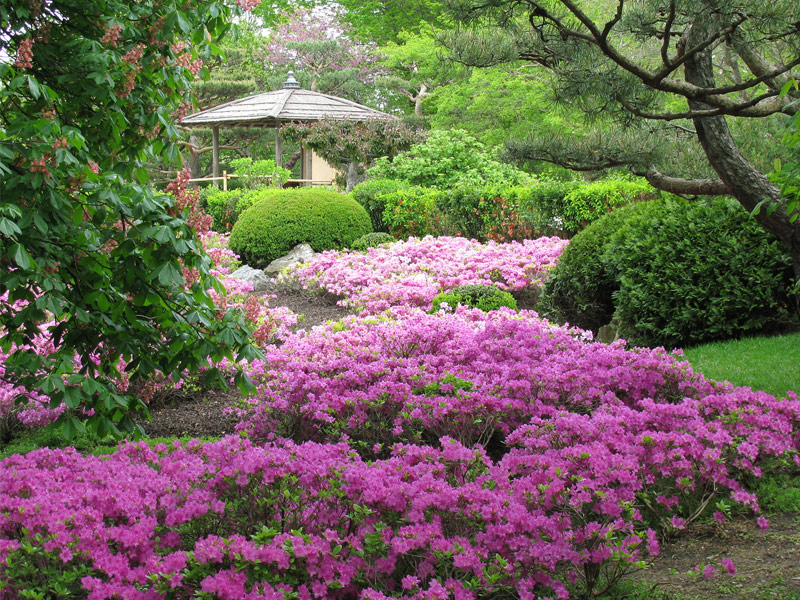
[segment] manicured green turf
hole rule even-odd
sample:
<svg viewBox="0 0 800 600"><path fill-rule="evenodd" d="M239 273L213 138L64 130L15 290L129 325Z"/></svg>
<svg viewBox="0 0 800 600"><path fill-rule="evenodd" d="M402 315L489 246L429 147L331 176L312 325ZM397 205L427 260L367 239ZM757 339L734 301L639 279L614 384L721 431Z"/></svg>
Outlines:
<svg viewBox="0 0 800 600"><path fill-rule="evenodd" d="M685 350L685 354L695 370L704 374L707 378L722 381L729 381L738 386L747 386L757 390L762 390L781 398L790 390L800 393L800 332L773 337L759 337L706 344Z"/></svg>

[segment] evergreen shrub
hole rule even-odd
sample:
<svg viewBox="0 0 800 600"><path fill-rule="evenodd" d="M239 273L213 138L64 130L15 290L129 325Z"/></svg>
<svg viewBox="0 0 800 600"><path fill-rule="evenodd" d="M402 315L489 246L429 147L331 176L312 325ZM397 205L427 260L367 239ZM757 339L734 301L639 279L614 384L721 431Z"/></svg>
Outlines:
<svg viewBox="0 0 800 600"><path fill-rule="evenodd" d="M612 236L629 219L650 209L653 203L641 202L625 206L605 215L575 235L562 253L556 266L552 269L544 286L537 310L548 319L597 332L600 327L610 322L614 311L613 294L618 287L617 282L606 269L603 262L605 250Z"/></svg>
<svg viewBox="0 0 800 600"><path fill-rule="evenodd" d="M766 232L738 203L725 199L708 202L694 202L672 199L653 204L653 210L641 211L616 232L605 247L602 259L606 269L619 286L614 295L615 319L621 336L636 344L652 346L678 347L737 337L786 325L791 315L789 289L793 281L791 261L778 240Z"/></svg>
<svg viewBox="0 0 800 600"><path fill-rule="evenodd" d="M393 192L404 187L409 187L408 183L392 179L373 179L361 183L353 188L352 195L355 200L364 207L369 215L372 222L373 228L377 232L387 232L388 228L383 221L383 215L385 208L385 203L382 195Z"/></svg>
<svg viewBox="0 0 800 600"><path fill-rule="evenodd" d="M517 303L515 299L510 293L492 285L471 284L459 286L437 295L433 300L431 313L437 313L441 308L452 313L458 305L468 306L486 312L506 307L516 311Z"/></svg>
<svg viewBox="0 0 800 600"><path fill-rule="evenodd" d="M355 240L351 245L350 250L362 252L385 243L391 243L397 240L391 235L384 232L374 232L372 233L368 233Z"/></svg>
<svg viewBox="0 0 800 600"><path fill-rule="evenodd" d="M256 268L263 267L301 243L308 243L317 252L350 246L353 241L372 230L370 218L362 206L350 197L330 190L319 190L307 188L280 190L265 190L257 202L241 214L231 232L230 249L240 256L243 262Z"/></svg>

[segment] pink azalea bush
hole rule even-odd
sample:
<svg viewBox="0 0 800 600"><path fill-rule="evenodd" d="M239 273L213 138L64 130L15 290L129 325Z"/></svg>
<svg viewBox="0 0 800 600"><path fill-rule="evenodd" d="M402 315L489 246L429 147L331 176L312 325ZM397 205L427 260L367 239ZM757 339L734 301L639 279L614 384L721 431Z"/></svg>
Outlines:
<svg viewBox="0 0 800 600"><path fill-rule="evenodd" d="M340 304L357 308L374 315L392 306L406 306L430 308L434 297L441 292L465 284L495 284L502 289L513 292L540 288L568 241L556 237L499 244L491 241L485 244L459 237L428 237L421 239L411 238L407 240L369 249L366 253L330 251L322 253L310 261L281 276L281 281L298 283L308 289L318 289L342 298Z"/></svg>
<svg viewBox="0 0 800 600"><path fill-rule="evenodd" d="M125 444L108 457L82 456L73 450L40 450L0 461L0 597L53 596L100 599L335 599L475 600L479 598L560 599L599 592L658 552L657 534L681 529L702 516L723 523L727 516L715 508L718 500L759 513L758 499L744 486L777 459L800 461L800 402L793 393L781 401L767 394L707 380L677 356L664 351L594 343L589 332L552 325L530 311L458 309L452 313L427 314L430 292L413 283L430 277L437 289L493 280L510 289L522 289L546 275L549 253L560 251L557 241L538 241L522 259L520 246L426 239L394 244L376 254L325 253L288 276L381 314L364 315L290 334L291 315L268 317L271 309L240 283L226 277L237 264L221 236L208 235L203 242L227 285L215 297L220 307L242 305L253 318L263 318L265 359L247 366L258 392L240 406L240 433L215 442L165 445ZM448 269L460 259L463 278ZM727 558L719 571L736 570ZM382 288L379 273L392 280ZM702 576L716 574L709 564Z"/></svg>
<svg viewBox="0 0 800 600"><path fill-rule="evenodd" d="M11 597L22 590L52 590L58 584L76 598L184 598L199 592L222 599L299 597L304 598L475 598L488 596L532 598L542 592L566 599L568 582L577 581L585 566L614 563L622 571L657 548L652 530L638 531L623 519L605 519L576 527L567 514L555 509L528 475L512 477L504 465L495 465L481 452L444 437L441 449L397 444L389 458L367 464L344 444L278 443L260 447L233 435L217 443L165 446L127 445L107 459L82 456L71 450L41 450L7 459L0 466L0 561L7 566L0 574L0 584ZM26 568L33 559L40 568Z"/></svg>
<svg viewBox="0 0 800 600"><path fill-rule="evenodd" d="M610 346L585 342L589 332L554 326L531 312L506 309L488 312L461 307L454 314L428 314L420 309L399 309L380 317L354 317L299 333L267 352L265 360L252 363L248 370L257 387L257 394L249 399L249 412L240 427L260 440L270 435L287 435L297 440L336 441L343 433L368 445L397 441L434 442L446 434L469 446L503 437L535 416L553 416L561 410L589 412L601 405L630 405L647 397L666 402L713 393L713 385L661 349L627 351L621 342Z"/></svg>

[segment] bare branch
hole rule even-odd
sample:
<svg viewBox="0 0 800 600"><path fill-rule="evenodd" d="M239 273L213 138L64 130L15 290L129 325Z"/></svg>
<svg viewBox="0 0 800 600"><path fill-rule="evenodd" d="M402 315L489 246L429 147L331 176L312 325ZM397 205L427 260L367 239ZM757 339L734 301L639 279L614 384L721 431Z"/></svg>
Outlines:
<svg viewBox="0 0 800 600"><path fill-rule="evenodd" d="M624 0L618 0L618 4L616 13L614 17L605 25L601 36L603 40L607 40L609 34L615 25L621 20L623 9L624 4Z"/></svg>
<svg viewBox="0 0 800 600"><path fill-rule="evenodd" d="M661 48L661 53L662 61L665 67L671 67L672 63L668 56L668 52L671 35L671 30L676 14L675 2L673 0L670 4L670 8L664 29L664 37Z"/></svg>
<svg viewBox="0 0 800 600"><path fill-rule="evenodd" d="M730 190L721 180L709 178L697 179L687 179L674 177L663 174L653 167L650 167L645 174L647 181L654 187L661 190L680 195L722 195L730 193Z"/></svg>

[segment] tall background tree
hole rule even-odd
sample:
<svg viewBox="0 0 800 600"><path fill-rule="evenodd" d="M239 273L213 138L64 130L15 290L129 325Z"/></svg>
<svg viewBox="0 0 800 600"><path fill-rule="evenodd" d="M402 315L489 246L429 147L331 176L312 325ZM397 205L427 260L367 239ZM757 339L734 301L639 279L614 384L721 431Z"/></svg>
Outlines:
<svg viewBox="0 0 800 600"><path fill-rule="evenodd" d="M81 426L83 417L100 435L134 427L131 412L145 408L140 400L125 393L123 382L144 381L156 373L178 376L187 369L196 373L218 360L254 356L244 315L233 313L218 314L207 290L218 285L209 274L210 262L183 210L188 199L178 188L178 198L156 193L148 186L147 160L174 160L178 154L176 122L190 107L190 83L219 52L216 42L228 31L230 19L241 11L237 5L205 0L188 3L171 0L9 0L0 5L0 214L0 346L10 355L4 365L4 378L73 408L61 417L68 434ZM256 2L238 0L245 9ZM206 375L220 377L211 367Z"/></svg>
<svg viewBox="0 0 800 600"><path fill-rule="evenodd" d="M573 169L588 170L625 165L660 189L684 195L731 194L786 246L793 260L796 275L800 276L800 225L791 219L778 187L765 177L774 156L785 150L777 141L785 124L776 116L797 111L788 86L800 63L800 27L795 0L767 2L700 0L626 0L591 2L584 0L528 0L524 2L453 0L449 6L461 27L447 39L456 59L468 65L486 67L523 59L551 71L556 99L579 108L594 126L581 136L564 136L556 140L533 137L510 144L511 154L519 158L551 161ZM765 133L775 135L770 144L758 145ZM766 199L770 210L757 210Z"/></svg>
<svg viewBox="0 0 800 600"><path fill-rule="evenodd" d="M265 66L274 70L276 77L283 81L288 70L293 70L296 76L306 88L323 93L330 93L363 103L372 92L371 86L379 69L375 52L377 46L372 42L362 42L354 38L352 28L342 20L341 8L335 5L328 5L309 10L299 7L282 15L282 20L272 28L260 52L260 56Z"/></svg>

